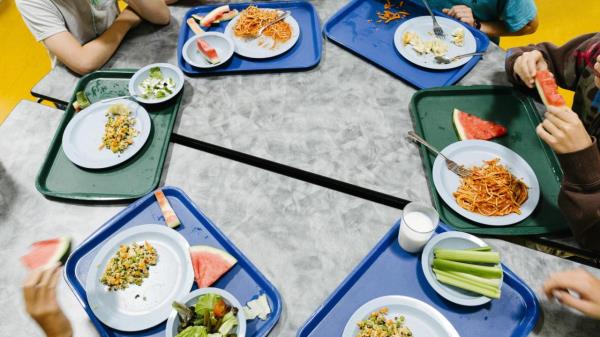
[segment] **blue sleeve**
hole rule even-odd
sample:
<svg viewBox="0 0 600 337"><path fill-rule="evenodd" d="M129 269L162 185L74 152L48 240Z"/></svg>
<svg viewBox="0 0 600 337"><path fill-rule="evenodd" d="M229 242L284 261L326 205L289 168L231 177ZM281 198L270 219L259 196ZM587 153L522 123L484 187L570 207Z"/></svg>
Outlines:
<svg viewBox="0 0 600 337"><path fill-rule="evenodd" d="M517 31L521 29L535 18L537 14L537 9L535 4L533 0L506 0L504 8L502 11L501 16L502 21L504 21L509 31L513 32Z"/></svg>

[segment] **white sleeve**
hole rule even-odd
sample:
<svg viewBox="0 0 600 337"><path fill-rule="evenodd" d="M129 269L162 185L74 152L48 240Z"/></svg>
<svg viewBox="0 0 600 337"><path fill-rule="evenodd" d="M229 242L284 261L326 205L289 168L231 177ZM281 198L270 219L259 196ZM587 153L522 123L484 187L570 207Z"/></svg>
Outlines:
<svg viewBox="0 0 600 337"><path fill-rule="evenodd" d="M56 6L49 0L16 0L17 7L24 21L37 41L42 41L51 36L64 31L67 31L66 24L62 15Z"/></svg>

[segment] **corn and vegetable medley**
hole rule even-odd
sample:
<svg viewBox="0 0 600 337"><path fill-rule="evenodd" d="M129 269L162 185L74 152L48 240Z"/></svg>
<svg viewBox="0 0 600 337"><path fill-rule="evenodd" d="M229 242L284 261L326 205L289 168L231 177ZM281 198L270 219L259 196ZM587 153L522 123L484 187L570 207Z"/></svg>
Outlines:
<svg viewBox="0 0 600 337"><path fill-rule="evenodd" d="M107 285L110 291L126 289L131 284L141 285L144 279L149 276L149 267L157 264L158 256L154 247L145 240L143 244L133 243L129 245L121 245L118 252L110 259L100 280L102 284Z"/></svg>
<svg viewBox="0 0 600 337"><path fill-rule="evenodd" d="M135 124L135 118L131 117L131 112L128 106L124 104L118 103L118 104L111 105L106 113L108 119L105 125L105 129L100 149L106 148L111 150L113 153L122 152L130 145L133 144L133 138L138 135L139 132L133 127Z"/></svg>
<svg viewBox="0 0 600 337"><path fill-rule="evenodd" d="M377 311L371 313L368 318L358 323L357 324L360 330L359 334L355 337L412 337L413 335L409 328L404 325L404 316L396 317L392 319L388 319L385 315L389 312L387 307L383 307Z"/></svg>

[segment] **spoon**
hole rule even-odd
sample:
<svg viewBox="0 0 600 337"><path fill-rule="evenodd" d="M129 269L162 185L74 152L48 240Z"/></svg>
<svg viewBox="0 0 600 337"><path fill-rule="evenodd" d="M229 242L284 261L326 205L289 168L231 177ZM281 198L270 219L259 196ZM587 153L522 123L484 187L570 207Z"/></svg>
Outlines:
<svg viewBox="0 0 600 337"><path fill-rule="evenodd" d="M486 53L484 52L476 52L472 53L469 53L455 56L451 58L449 58L442 56L435 56L434 60L438 63L443 64L448 64L462 58L467 57L474 56L483 55Z"/></svg>

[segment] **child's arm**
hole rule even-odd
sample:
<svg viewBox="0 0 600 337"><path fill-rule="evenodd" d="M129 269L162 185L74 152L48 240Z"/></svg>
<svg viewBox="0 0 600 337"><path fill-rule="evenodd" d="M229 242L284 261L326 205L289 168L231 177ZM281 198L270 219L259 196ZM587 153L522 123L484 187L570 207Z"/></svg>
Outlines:
<svg viewBox="0 0 600 337"><path fill-rule="evenodd" d="M143 19L154 24L163 25L169 24L170 20L170 12L167 4L173 3L177 0L126 0L127 4Z"/></svg>
<svg viewBox="0 0 600 337"><path fill-rule="evenodd" d="M538 70L546 68L554 74L558 85L566 89L574 90L579 80L580 70L576 67L580 66L577 61L577 52L588 49L592 44L600 42L600 34L592 33L577 37L560 47L550 43L542 43L535 45L510 49L507 54L505 62L505 67L509 81L518 86L524 86L533 87L533 78L535 74L527 64L535 61Z"/></svg>
<svg viewBox="0 0 600 337"><path fill-rule="evenodd" d="M83 45L70 33L65 31L51 36L43 41L48 50L55 54L60 61L73 71L82 75L93 71L99 68L109 60L118 47L128 31L141 22L141 18L134 12L127 7L115 20L109 28L97 38Z"/></svg>

